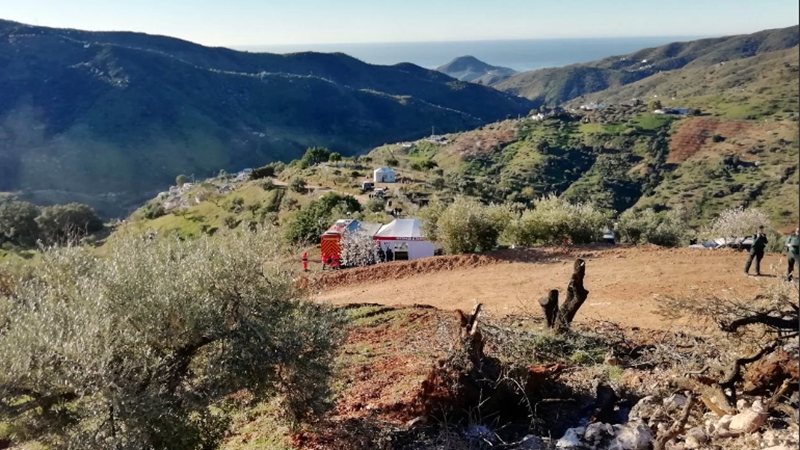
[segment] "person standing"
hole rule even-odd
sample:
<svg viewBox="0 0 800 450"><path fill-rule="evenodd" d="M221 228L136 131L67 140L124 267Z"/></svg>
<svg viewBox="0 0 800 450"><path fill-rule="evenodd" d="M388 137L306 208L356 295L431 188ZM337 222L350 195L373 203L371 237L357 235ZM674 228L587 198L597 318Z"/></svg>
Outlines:
<svg viewBox="0 0 800 450"><path fill-rule="evenodd" d="M390 262L394 260L394 253L391 247L387 246L386 254L386 258L387 262Z"/></svg>
<svg viewBox="0 0 800 450"><path fill-rule="evenodd" d="M800 267L800 245L800 227L797 227L792 235L789 236L786 242L787 252L787 265L788 263L786 279L788 281L792 281L795 263L798 263L799 269Z"/></svg>
<svg viewBox="0 0 800 450"><path fill-rule="evenodd" d="M761 261L763 258L765 248L768 242L766 235L765 235L763 226L760 225L756 233L753 237L753 242L751 245L748 258L744 268L744 273L749 276L749 270L754 259L755 259L755 264L756 276L761 276L760 267Z"/></svg>
<svg viewBox="0 0 800 450"><path fill-rule="evenodd" d="M304 272L308 272L308 257L307 252L304 252L301 257L302 261L303 270Z"/></svg>

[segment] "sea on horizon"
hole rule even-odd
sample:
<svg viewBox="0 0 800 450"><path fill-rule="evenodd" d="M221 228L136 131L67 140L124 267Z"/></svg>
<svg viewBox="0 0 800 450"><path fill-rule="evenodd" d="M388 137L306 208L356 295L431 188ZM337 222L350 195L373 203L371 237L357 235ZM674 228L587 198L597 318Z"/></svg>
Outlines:
<svg viewBox="0 0 800 450"><path fill-rule="evenodd" d="M232 48L251 52L288 53L311 51L328 53L337 52L344 53L371 64L382 65L392 65L404 62L409 62L431 70L447 63L457 57L471 55L491 65L507 67L520 72L544 68L559 67L601 59L606 57L627 54L643 49L675 42L694 40L700 37L678 36L666 37L585 38L472 41L381 43L278 45L237 46Z"/></svg>

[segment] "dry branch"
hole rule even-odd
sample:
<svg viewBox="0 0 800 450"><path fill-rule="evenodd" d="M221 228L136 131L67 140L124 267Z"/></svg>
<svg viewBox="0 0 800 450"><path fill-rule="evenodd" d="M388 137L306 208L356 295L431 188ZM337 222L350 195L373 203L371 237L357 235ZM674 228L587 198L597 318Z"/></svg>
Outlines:
<svg viewBox="0 0 800 450"><path fill-rule="evenodd" d="M664 450L667 443L671 441L684 432L684 429L687 422L692 408L695 402L695 397L687 392L687 401L682 411L680 416L665 433L661 435L655 440L653 450Z"/></svg>

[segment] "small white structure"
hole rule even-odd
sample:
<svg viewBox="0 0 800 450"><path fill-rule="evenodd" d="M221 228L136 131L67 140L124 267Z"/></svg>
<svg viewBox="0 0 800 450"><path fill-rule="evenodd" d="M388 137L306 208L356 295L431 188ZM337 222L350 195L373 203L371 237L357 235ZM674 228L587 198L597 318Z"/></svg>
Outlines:
<svg viewBox="0 0 800 450"><path fill-rule="evenodd" d="M431 242L425 240L421 229L422 225L420 221L416 219L396 219L390 223L381 227L373 238L382 249L392 249L395 261L403 259L411 260L435 256L435 245Z"/></svg>
<svg viewBox="0 0 800 450"><path fill-rule="evenodd" d="M387 167L381 167L374 170L373 175L373 181L376 183L395 183L396 179L395 171L391 168Z"/></svg>

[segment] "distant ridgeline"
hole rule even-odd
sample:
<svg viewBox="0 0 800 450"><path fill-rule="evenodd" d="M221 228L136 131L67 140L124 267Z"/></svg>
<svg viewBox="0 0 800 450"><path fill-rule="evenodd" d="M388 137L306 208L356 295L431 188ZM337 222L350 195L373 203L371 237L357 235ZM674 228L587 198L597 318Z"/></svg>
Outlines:
<svg viewBox="0 0 800 450"><path fill-rule="evenodd" d="M537 104L487 87L457 81L441 73L409 64L375 67L343 54L302 53L287 55L247 53L221 48L210 48L167 37L124 32L95 32L37 27L0 20L0 142L0 191L13 191L36 203L66 203L74 200L92 205L104 216L121 216L170 184L180 172L203 178L224 169L231 171L299 157L307 147L322 145L349 156L383 143L422 137L433 127L451 132L470 129L512 115L525 114Z"/></svg>

